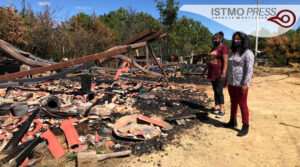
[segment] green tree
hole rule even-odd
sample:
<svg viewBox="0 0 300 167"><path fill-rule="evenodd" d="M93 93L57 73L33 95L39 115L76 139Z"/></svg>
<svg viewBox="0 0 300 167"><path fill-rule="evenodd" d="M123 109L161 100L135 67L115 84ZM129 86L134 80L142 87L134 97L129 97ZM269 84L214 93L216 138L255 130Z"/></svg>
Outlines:
<svg viewBox="0 0 300 167"><path fill-rule="evenodd" d="M163 49L162 53L168 60L172 55L178 57L179 55L178 50L174 50L178 42L176 41L177 39L176 33L173 28L175 25L177 20L178 10L179 10L178 5L180 3L173 1L175 0L166 0L166 2L161 1L157 0L153 0L157 3L157 6L156 6L160 13L160 22L163 28L167 33L168 34L168 38L163 39Z"/></svg>
<svg viewBox="0 0 300 167"><path fill-rule="evenodd" d="M121 7L116 11L112 11L107 14L101 15L99 17L102 22L111 29L116 39L115 44L119 44L123 41L126 40L123 36L123 30L124 30L126 26L126 22L129 16L129 11Z"/></svg>
<svg viewBox="0 0 300 167"><path fill-rule="evenodd" d="M88 15L84 13L78 13L78 14L72 17L71 16L70 23L70 29L71 31L75 31L77 29L84 28L82 29L89 30L91 28L92 20L91 16Z"/></svg>
<svg viewBox="0 0 300 167"><path fill-rule="evenodd" d="M108 27L104 25L99 18L97 18L95 12L91 15L87 15L82 13L79 13L71 18L69 21L64 22L56 27L57 36L61 44L59 48L59 52L62 56L60 57L75 58L84 56L103 51L107 49L112 46L112 42L114 39L113 35Z"/></svg>
<svg viewBox="0 0 300 167"><path fill-rule="evenodd" d="M263 51L264 51L266 46L267 40L270 38L265 37L259 37L258 40L258 50ZM254 36L250 36L249 34L248 38L249 42L249 48L253 50L255 50L256 37Z"/></svg>
<svg viewBox="0 0 300 167"><path fill-rule="evenodd" d="M156 30L160 29L159 21L154 18L150 15L146 13L142 12L137 12L131 8L128 10L121 7L116 11L112 11L107 14L101 15L99 17L102 22L111 29L111 31L115 37L114 45L115 43L115 45L119 44L137 34L145 30L145 29Z"/></svg>
<svg viewBox="0 0 300 167"><path fill-rule="evenodd" d="M157 8L160 12L160 20L162 24L163 25L165 26L167 30L171 30L173 25L176 23L177 19L177 18L179 7L178 8L179 3L174 1L175 0L166 0L165 4L163 1L155 0L156 3L157 1Z"/></svg>
<svg viewBox="0 0 300 167"><path fill-rule="evenodd" d="M149 14L142 12L138 12L136 15L137 20L137 24L136 22L137 26L136 27L138 32L141 32L146 29L155 30L160 30L161 28L158 20L153 17Z"/></svg>
<svg viewBox="0 0 300 167"><path fill-rule="evenodd" d="M163 27L168 34L168 38L164 40L163 46L164 50L163 54L168 60L172 56L178 57L183 55L183 57L188 56L192 53L207 53L211 49L212 45L212 35L207 28L203 26L200 22L188 18L184 16L178 19L177 17L177 13L179 9L178 6L179 3L172 0L167 0L164 2L156 0L154 1L157 2L157 8L160 12L160 21Z"/></svg>
<svg viewBox="0 0 300 167"><path fill-rule="evenodd" d="M177 56L175 57L183 56L185 56L184 57L189 55L193 52L194 53L208 53L212 46L212 35L209 31L208 28L204 27L199 21L192 20L184 16L178 20L174 26L172 31L169 34L171 50L171 54Z"/></svg>

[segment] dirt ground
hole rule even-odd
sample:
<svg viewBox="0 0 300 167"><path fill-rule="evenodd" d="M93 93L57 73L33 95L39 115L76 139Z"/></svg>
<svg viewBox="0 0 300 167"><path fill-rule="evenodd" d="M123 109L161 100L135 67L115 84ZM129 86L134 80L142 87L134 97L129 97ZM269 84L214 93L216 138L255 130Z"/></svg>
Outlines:
<svg viewBox="0 0 300 167"><path fill-rule="evenodd" d="M172 145L167 146L164 151L157 152L139 157L132 156L127 158L107 160L103 165L116 166L138 166L149 167L157 166L170 167L183 166L187 167L202 166L235 166L239 167L244 166L269 166L300 167L300 104L300 78L292 75L280 74L268 74L266 75L256 75L252 78L248 96L248 104L250 112L250 127L249 134L243 138L236 136L237 131L223 128L222 123L228 121L230 117L230 103L227 89L224 89L225 101L225 107L227 115L225 118L218 119L212 114L209 115L209 120L190 129L185 130L184 133L178 135L177 141ZM207 86L207 93L213 98L213 92L211 86ZM238 117L238 129L242 127L241 119L241 115L239 110Z"/></svg>

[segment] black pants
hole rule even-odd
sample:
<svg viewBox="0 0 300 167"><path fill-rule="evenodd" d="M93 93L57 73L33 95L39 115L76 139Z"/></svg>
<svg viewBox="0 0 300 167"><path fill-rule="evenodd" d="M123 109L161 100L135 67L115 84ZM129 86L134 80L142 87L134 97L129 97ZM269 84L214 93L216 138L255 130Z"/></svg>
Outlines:
<svg viewBox="0 0 300 167"><path fill-rule="evenodd" d="M214 81L212 81L213 91L214 89L214 95L215 105L225 104L224 103L223 87L223 83L221 79L222 78L218 78Z"/></svg>

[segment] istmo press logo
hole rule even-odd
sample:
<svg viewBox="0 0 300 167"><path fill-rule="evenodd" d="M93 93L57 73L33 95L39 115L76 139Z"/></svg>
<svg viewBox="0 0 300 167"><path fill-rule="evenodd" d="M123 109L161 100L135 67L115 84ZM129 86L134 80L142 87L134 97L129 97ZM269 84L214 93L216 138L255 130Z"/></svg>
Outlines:
<svg viewBox="0 0 300 167"><path fill-rule="evenodd" d="M246 33L250 35L256 36L257 20L258 22L258 37L270 37L277 36L283 34L292 28L296 23L300 13L300 5L259 5L259 9L257 5L184 5L179 9L182 11L190 12L198 14L208 18L223 25L236 31L241 31Z"/></svg>

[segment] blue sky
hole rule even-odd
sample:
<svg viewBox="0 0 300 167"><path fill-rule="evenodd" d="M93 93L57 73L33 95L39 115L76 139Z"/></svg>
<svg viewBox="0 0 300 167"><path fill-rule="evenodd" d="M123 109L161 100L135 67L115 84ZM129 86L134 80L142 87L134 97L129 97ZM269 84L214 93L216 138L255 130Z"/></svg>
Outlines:
<svg viewBox="0 0 300 167"><path fill-rule="evenodd" d="M98 15L111 12L110 11L116 10L122 7L127 9L131 7L138 12L142 11L151 14L154 18L159 18L159 12L156 8L156 3L152 0L25 0L26 4L29 3L32 7L34 11L39 11L43 10L44 5L48 4L52 8L58 8L59 10L55 15L56 20L64 20L69 18L77 13L82 12L89 14L94 12ZM179 17L184 15L190 18L200 21L204 26L208 27L211 32L215 33L221 30L225 33L225 37L229 40L234 31L218 23L199 15L187 12L179 11ZM179 7L183 5L199 5L203 4L210 5L221 4L219 5L238 4L256 4L257 0L199 0L177 0L179 3ZM300 5L300 0L260 0L260 4L274 4L272 5L279 4L289 5L296 4ZM10 0L16 8L20 10L22 0ZM9 4L9 0L0 0L0 6L5 6ZM300 26L300 20L293 26L296 28Z"/></svg>

